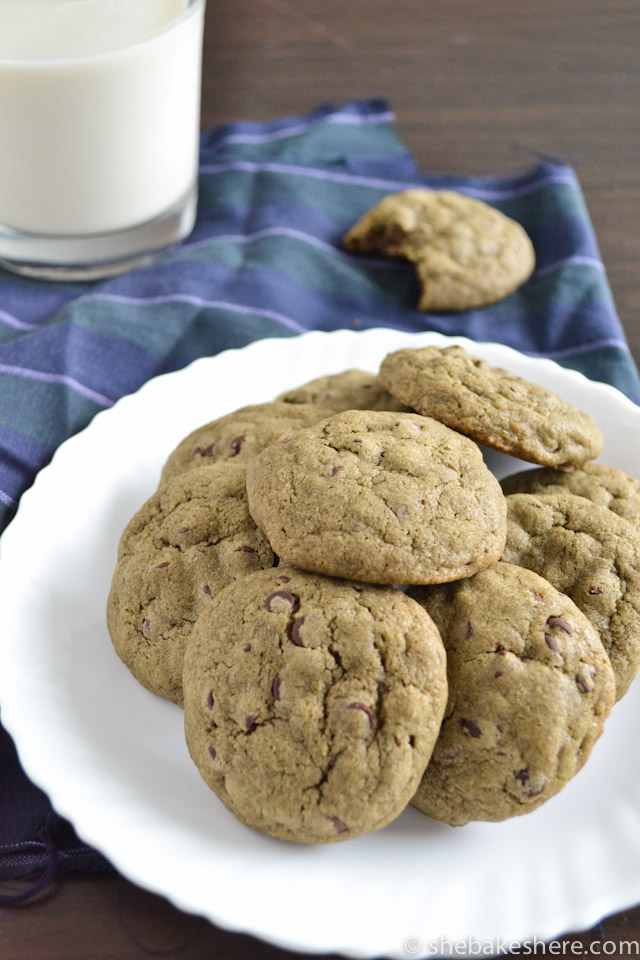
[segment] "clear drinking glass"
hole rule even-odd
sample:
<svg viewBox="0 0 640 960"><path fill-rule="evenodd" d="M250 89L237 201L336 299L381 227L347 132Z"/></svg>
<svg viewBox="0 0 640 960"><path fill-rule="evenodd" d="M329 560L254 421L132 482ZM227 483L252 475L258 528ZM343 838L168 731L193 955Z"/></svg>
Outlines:
<svg viewBox="0 0 640 960"><path fill-rule="evenodd" d="M120 273L150 261L191 232L196 210L202 35L205 0L0 0L0 265L14 271L36 277L64 280L93 279Z"/></svg>

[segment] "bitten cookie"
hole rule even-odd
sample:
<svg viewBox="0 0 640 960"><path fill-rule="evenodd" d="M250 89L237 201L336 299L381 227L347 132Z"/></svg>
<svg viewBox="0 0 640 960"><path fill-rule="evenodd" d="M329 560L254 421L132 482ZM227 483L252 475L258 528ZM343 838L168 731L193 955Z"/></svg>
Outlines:
<svg viewBox="0 0 640 960"><path fill-rule="evenodd" d="M613 705L615 685L611 666L593 626L571 601L535 573L503 562L469 579L441 587L415 591L440 630L447 653L449 699L440 734L424 776L411 804L429 816L456 826L475 820L498 821L530 812L558 792L583 767Z"/></svg>
<svg viewBox="0 0 640 960"><path fill-rule="evenodd" d="M426 583L448 581L468 576L496 561L502 552L505 533L505 504L501 489L472 442L431 419L412 414L348 411L337 415L268 448L249 465L247 478L250 512L278 555L286 562L303 569L373 583Z"/></svg>
<svg viewBox="0 0 640 960"><path fill-rule="evenodd" d="M300 387L282 393L276 400L288 403L311 403L324 406L335 412L358 409L367 410L385 410L409 412L407 407L398 401L382 387L374 374L356 369L352 369L341 373L318 378Z"/></svg>
<svg viewBox="0 0 640 960"><path fill-rule="evenodd" d="M593 418L575 408L557 395L504 369L492 366L482 359L470 356L462 346L455 345L445 348L431 346L419 349L402 349L385 357L380 370L380 382L396 397L422 414L436 419L487 446L538 464L569 470L600 454L603 442L602 434Z"/></svg>
<svg viewBox="0 0 640 960"><path fill-rule="evenodd" d="M361 218L346 234L343 245L350 251L376 251L393 257L403 257L415 263L422 291L418 309L440 311L466 310L496 302L511 293L532 274L535 264L535 255L531 241L521 225L481 201L452 192L415 189L387 196Z"/></svg>
<svg viewBox="0 0 640 960"><path fill-rule="evenodd" d="M276 561L270 546L248 513L244 468L239 464L223 463L202 468L179 476L159 489L132 518L122 535L107 607L107 624L116 652L141 684L154 693L178 704L182 704L182 672L184 647L200 606L209 602L225 586L235 579L256 570L273 566Z"/></svg>
<svg viewBox="0 0 640 960"><path fill-rule="evenodd" d="M595 627L610 658L616 679L616 699L620 699L627 690L640 665L640 532L625 520L606 508L571 494L557 493L536 495L516 494L507 497L508 512L507 539L503 559L535 571L572 599Z"/></svg>
<svg viewBox="0 0 640 960"><path fill-rule="evenodd" d="M308 404L288 404L275 402L245 407L200 427L185 437L171 454L162 470L161 483L165 483L172 478L193 468L238 458L240 462L246 462L280 437L289 435L330 415L332 409Z"/></svg>
<svg viewBox="0 0 640 960"><path fill-rule="evenodd" d="M568 493L583 497L599 505L607 508L630 522L640 531L640 482L617 469L599 463L589 462L572 472L561 472L548 468L525 470L509 476L501 481L504 494L525 493L537 494L544 493Z"/></svg>
<svg viewBox="0 0 640 960"><path fill-rule="evenodd" d="M285 840L302 843L323 843L348 839L383 827L403 810L416 789L436 740L446 700L446 675L444 651L436 628L421 606L398 591L333 580L283 567L251 575L229 586L198 616L185 657L185 729L188 748L203 778L225 804L244 824Z"/></svg>

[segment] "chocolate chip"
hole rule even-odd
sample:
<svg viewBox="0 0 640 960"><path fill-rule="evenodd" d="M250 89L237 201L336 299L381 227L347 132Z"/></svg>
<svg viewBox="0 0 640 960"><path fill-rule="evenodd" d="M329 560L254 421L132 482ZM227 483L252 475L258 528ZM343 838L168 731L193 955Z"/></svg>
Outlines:
<svg viewBox="0 0 640 960"><path fill-rule="evenodd" d="M550 650L555 653L559 653L560 649L555 639L552 635L545 633L544 638L547 645Z"/></svg>
<svg viewBox="0 0 640 960"><path fill-rule="evenodd" d="M210 457L214 455L215 445L212 443L205 447L196 446L193 451L193 455L195 456Z"/></svg>
<svg viewBox="0 0 640 960"><path fill-rule="evenodd" d="M243 647L244 652L250 652L251 650L251 644L246 644L244 648Z"/></svg>
<svg viewBox="0 0 640 960"><path fill-rule="evenodd" d="M496 724L496 729L501 735L504 731L503 730L503 728L500 724Z"/></svg>
<svg viewBox="0 0 640 960"><path fill-rule="evenodd" d="M154 569L164 569L168 567L169 566L169 562L164 562L154 566Z"/></svg>
<svg viewBox="0 0 640 960"><path fill-rule="evenodd" d="M534 788L524 792L526 797L534 797L539 795L543 793L546 788L546 780L543 780L542 785L539 789L535 790Z"/></svg>
<svg viewBox="0 0 640 960"><path fill-rule="evenodd" d="M572 626L567 621L562 618L554 616L550 616L545 623L552 629L559 629L570 635L572 634Z"/></svg>
<svg viewBox="0 0 640 960"><path fill-rule="evenodd" d="M290 579L289 577L284 575L277 578L277 582L280 583L287 583L291 581L291 577Z"/></svg>
<svg viewBox="0 0 640 960"><path fill-rule="evenodd" d="M372 722L373 718L373 712L371 708L365 704L360 702L352 702L347 705L347 709L354 710L360 710L364 712L368 717L369 721Z"/></svg>
<svg viewBox="0 0 640 960"><path fill-rule="evenodd" d="M273 602L279 599L284 603L289 605L292 609L292 612L296 612L299 607L299 598L287 591L275 591L266 598L264 602L264 606L269 612L273 612Z"/></svg>
<svg viewBox="0 0 640 960"><path fill-rule="evenodd" d="M330 816L326 818L331 821L333 824L337 833L341 833L346 831L347 827L341 819L336 816Z"/></svg>
<svg viewBox="0 0 640 960"><path fill-rule="evenodd" d="M543 599L543 595L540 594L534 591L533 596L536 601L542 601Z"/></svg>
<svg viewBox="0 0 640 960"><path fill-rule="evenodd" d="M239 435L231 440L230 445L236 456L239 453L242 446L246 441L246 435Z"/></svg>
<svg viewBox="0 0 640 960"><path fill-rule="evenodd" d="M355 443L360 444L364 441L360 438L354 438L353 441Z"/></svg>
<svg viewBox="0 0 640 960"><path fill-rule="evenodd" d="M211 689L208 693L205 701L207 709L212 709L214 704L214 699Z"/></svg>
<svg viewBox="0 0 640 960"><path fill-rule="evenodd" d="M478 725L474 722L470 720L461 719L461 725L465 732L469 734L472 738L479 738L482 736L482 732Z"/></svg>
<svg viewBox="0 0 640 960"><path fill-rule="evenodd" d="M252 714L245 717L245 726L248 732L252 732L256 727L255 718Z"/></svg>
<svg viewBox="0 0 640 960"><path fill-rule="evenodd" d="M479 359L473 359L473 365L476 367L480 367L482 363L483 362Z"/></svg>
<svg viewBox="0 0 640 960"><path fill-rule="evenodd" d="M575 680L576 684L582 693L587 693L591 692L593 688L590 684L588 680L583 677L579 675L576 675Z"/></svg>
<svg viewBox="0 0 640 960"><path fill-rule="evenodd" d="M603 591L600 587L595 585L591 585L588 589L588 593L591 595L601 595Z"/></svg>
<svg viewBox="0 0 640 960"><path fill-rule="evenodd" d="M444 586L444 598L445 602L449 604L453 603L456 595L456 587L454 583L449 583Z"/></svg>
<svg viewBox="0 0 640 960"><path fill-rule="evenodd" d="M528 782L529 778L529 773L528 768L524 768L519 771L515 774L515 779L519 781L523 785Z"/></svg>
<svg viewBox="0 0 640 960"><path fill-rule="evenodd" d="M474 629L472 624L471 621L468 621L466 626L464 638L466 640L470 638L473 634L474 633Z"/></svg>
<svg viewBox="0 0 640 960"><path fill-rule="evenodd" d="M145 636L149 636L150 626L150 621L147 619L143 622L142 631Z"/></svg>
<svg viewBox="0 0 640 960"><path fill-rule="evenodd" d="M335 476L336 474L345 470L345 467L341 465L337 465L332 468L331 472L331 476Z"/></svg>
<svg viewBox="0 0 640 960"><path fill-rule="evenodd" d="M217 755L215 748L213 746L209 745L207 748L209 754L212 760L215 760Z"/></svg>
<svg viewBox="0 0 640 960"><path fill-rule="evenodd" d="M255 549L248 545L242 545L242 546L235 548L234 552L238 552L255 553Z"/></svg>
<svg viewBox="0 0 640 960"><path fill-rule="evenodd" d="M499 647L500 648L496 648L495 653L498 655L502 656L506 656L508 651L506 649Z"/></svg>
<svg viewBox="0 0 640 960"><path fill-rule="evenodd" d="M280 696L281 682L281 678L278 674L273 678L271 687L272 693L274 700L278 701L282 698Z"/></svg>
<svg viewBox="0 0 640 960"><path fill-rule="evenodd" d="M205 584L202 589L202 591L205 595L210 596L211 596L211 590L209 585Z"/></svg>
<svg viewBox="0 0 640 960"><path fill-rule="evenodd" d="M498 678L502 676L503 675L501 671L498 671L494 673L494 678Z"/></svg>
<svg viewBox="0 0 640 960"><path fill-rule="evenodd" d="M306 618L303 616L291 621L287 624L286 632L288 637L294 645L301 647L305 647L300 634L302 626Z"/></svg>
<svg viewBox="0 0 640 960"><path fill-rule="evenodd" d="M187 526L183 526L178 529L178 533L180 534L184 534L188 532L189 532L190 528Z"/></svg>

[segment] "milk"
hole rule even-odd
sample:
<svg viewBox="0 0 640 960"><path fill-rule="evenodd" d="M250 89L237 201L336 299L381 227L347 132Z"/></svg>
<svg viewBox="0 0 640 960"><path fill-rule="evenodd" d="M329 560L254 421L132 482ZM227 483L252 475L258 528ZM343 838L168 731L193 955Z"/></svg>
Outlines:
<svg viewBox="0 0 640 960"><path fill-rule="evenodd" d="M21 233L63 237L123 231L156 218L176 205L193 187L196 174L203 2L183 0L0 0L0 226Z"/></svg>

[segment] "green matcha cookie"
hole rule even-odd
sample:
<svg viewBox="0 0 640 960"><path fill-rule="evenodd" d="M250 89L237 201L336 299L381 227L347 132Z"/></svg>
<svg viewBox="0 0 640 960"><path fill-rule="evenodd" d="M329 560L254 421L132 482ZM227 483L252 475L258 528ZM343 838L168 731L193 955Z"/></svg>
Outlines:
<svg viewBox="0 0 640 960"><path fill-rule="evenodd" d="M376 251L393 257L403 257L415 263L422 291L418 309L440 311L466 310L496 302L511 293L532 274L535 264L535 255L531 241L521 225L483 202L454 192L415 189L386 196L353 226L344 238L344 246L353 252Z"/></svg>
<svg viewBox="0 0 640 960"><path fill-rule="evenodd" d="M281 437L290 435L330 415L332 409L309 404L286 404L279 401L245 407L198 428L183 439L169 457L162 471L161 483L165 483L174 477L191 469L233 459L245 463Z"/></svg>
<svg viewBox="0 0 640 960"><path fill-rule="evenodd" d="M233 580L259 569L274 566L275 558L266 540L248 514L244 468L239 464L222 463L191 471L179 476L159 489L132 518L122 535L107 608L107 625L117 653L141 684L154 693L178 704L182 704L182 668L185 643L201 606L209 604L218 592Z"/></svg>
<svg viewBox="0 0 640 960"><path fill-rule="evenodd" d="M500 563L466 580L440 587L412 591L436 622L446 648L449 698L442 727L429 764L411 805L429 816L456 826L475 820L499 821L532 811L559 791L583 767L613 705L615 685L612 669L594 628L573 602L535 573L507 563Z"/></svg>
<svg viewBox="0 0 640 960"><path fill-rule="evenodd" d="M498 482L488 470L476 445L434 420L409 413L350 411L339 414L268 448L248 466L247 481L250 512L278 555L287 563L316 572L374 583L427 583L448 581L468 576L500 559L505 537L505 502Z"/></svg>
<svg viewBox="0 0 640 960"><path fill-rule="evenodd" d="M595 462L588 462L581 468L569 473L546 468L526 470L513 474L502 480L501 484L505 494L524 493L538 494L543 493L568 493L583 497L601 506L606 507L630 522L640 531L640 482L617 469Z"/></svg>
<svg viewBox="0 0 640 960"><path fill-rule="evenodd" d="M199 614L186 651L184 676L186 741L192 757L206 783L243 823L273 836L298 843L323 843L349 839L384 827L404 809L420 781L439 730L447 695L444 651L437 630L421 606L397 590L334 580L281 567L256 573L230 585Z"/></svg>
<svg viewBox="0 0 640 960"><path fill-rule="evenodd" d="M311 403L324 406L335 412L358 409L367 410L385 410L409 412L407 407L398 401L382 387L375 375L355 368L342 373L321 377L295 389L286 391L276 399L288 403Z"/></svg>
<svg viewBox="0 0 640 960"><path fill-rule="evenodd" d="M398 399L424 415L432 417L485 445L534 463L569 470L597 456L602 450L603 436L594 420L545 388L529 382L502 368L490 366L485 360L470 356L462 346L456 345L445 348L431 346L419 349L402 349L385 357L380 370L380 382Z"/></svg>
<svg viewBox="0 0 640 960"><path fill-rule="evenodd" d="M640 665L640 532L631 524L608 509L568 493L539 494L515 494L507 497L508 512L507 539L503 559L535 571L572 599L595 627L610 658L616 679L616 696L618 701L627 690Z"/></svg>

